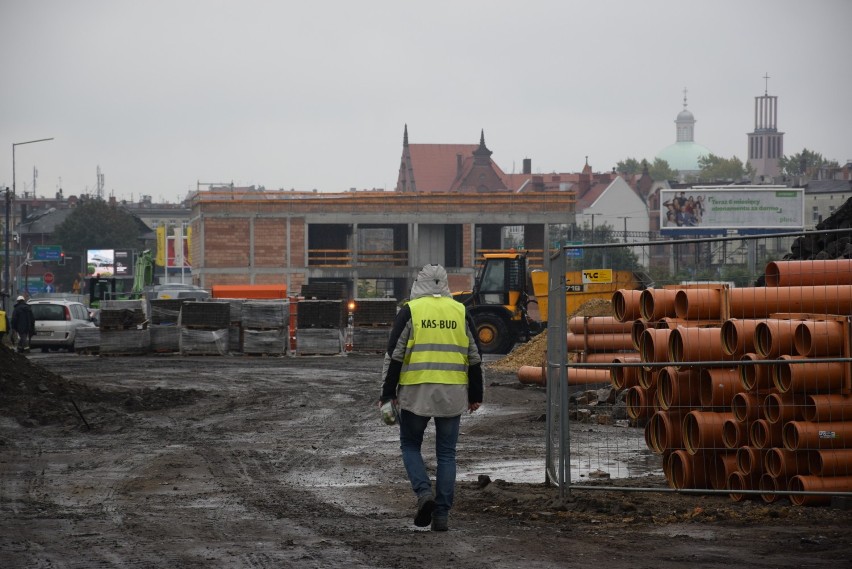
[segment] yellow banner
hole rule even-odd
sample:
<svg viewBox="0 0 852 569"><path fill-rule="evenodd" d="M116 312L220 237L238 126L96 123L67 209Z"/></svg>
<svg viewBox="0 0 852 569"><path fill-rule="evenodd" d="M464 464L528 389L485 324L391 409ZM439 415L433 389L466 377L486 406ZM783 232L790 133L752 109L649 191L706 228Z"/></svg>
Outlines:
<svg viewBox="0 0 852 569"><path fill-rule="evenodd" d="M192 258L191 254L192 250L192 233L191 226L187 226L186 231L187 252L186 259L187 264L190 266L192 265Z"/></svg>
<svg viewBox="0 0 852 569"><path fill-rule="evenodd" d="M165 266L166 262L166 226L161 224L156 229L156 234L157 246L155 262L157 266Z"/></svg>
<svg viewBox="0 0 852 569"><path fill-rule="evenodd" d="M612 269L584 269L582 272L582 283L587 284L596 283L605 284L613 282L613 273Z"/></svg>

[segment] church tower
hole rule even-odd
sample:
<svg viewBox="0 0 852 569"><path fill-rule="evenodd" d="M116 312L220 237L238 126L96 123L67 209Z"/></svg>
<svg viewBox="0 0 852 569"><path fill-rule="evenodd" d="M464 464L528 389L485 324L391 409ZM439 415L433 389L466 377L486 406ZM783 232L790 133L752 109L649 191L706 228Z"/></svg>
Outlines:
<svg viewBox="0 0 852 569"><path fill-rule="evenodd" d="M768 81L769 77L767 73L764 77L766 84L764 96L755 97L755 124L754 131L748 134L748 162L755 171L755 181L759 183L764 181L770 182L780 175L779 159L783 156L783 132L779 132L777 128L778 108L778 96L768 96Z"/></svg>

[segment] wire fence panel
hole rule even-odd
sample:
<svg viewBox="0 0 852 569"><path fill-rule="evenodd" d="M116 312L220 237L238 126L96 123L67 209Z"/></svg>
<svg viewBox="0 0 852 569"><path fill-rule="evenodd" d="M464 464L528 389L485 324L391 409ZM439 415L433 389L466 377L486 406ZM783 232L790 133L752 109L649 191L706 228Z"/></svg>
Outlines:
<svg viewBox="0 0 852 569"><path fill-rule="evenodd" d="M597 478L630 480L629 488L646 490L637 477L663 474L669 491L729 494L733 500L758 497L768 503L787 498L795 505L825 504L835 496L852 496L852 232L841 230L565 246L551 260L549 280L547 383L547 480L559 484L562 495ZM585 294L600 297L608 285L613 295L603 310L578 301Z"/></svg>

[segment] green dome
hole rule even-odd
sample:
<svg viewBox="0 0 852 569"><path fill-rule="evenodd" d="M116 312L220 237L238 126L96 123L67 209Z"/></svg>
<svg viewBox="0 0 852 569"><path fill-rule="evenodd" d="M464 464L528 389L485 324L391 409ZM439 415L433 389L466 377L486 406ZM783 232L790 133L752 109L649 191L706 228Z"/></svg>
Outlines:
<svg viewBox="0 0 852 569"><path fill-rule="evenodd" d="M694 142L677 142L670 145L659 152L656 157L666 161L672 169L681 172L700 171L698 160L701 156L708 156L712 152L707 148Z"/></svg>

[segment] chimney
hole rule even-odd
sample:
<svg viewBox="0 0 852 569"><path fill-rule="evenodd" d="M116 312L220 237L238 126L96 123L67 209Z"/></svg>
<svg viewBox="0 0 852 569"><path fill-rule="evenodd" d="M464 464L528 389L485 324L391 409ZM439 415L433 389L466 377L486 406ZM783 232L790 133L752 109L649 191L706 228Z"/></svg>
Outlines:
<svg viewBox="0 0 852 569"><path fill-rule="evenodd" d="M524 159L523 160L523 171L522 173L526 175L530 175L531 173L531 159L527 158L526 158Z"/></svg>
<svg viewBox="0 0 852 569"><path fill-rule="evenodd" d="M462 156L460 153L456 155L457 161L457 177L461 175L462 171L462 166L463 162L462 160Z"/></svg>

